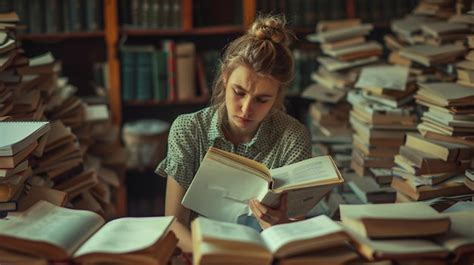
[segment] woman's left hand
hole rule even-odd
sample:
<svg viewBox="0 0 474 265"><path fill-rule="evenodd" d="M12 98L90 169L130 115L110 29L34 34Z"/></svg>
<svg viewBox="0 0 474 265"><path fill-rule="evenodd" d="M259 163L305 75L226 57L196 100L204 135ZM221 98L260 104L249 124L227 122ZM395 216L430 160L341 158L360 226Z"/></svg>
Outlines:
<svg viewBox="0 0 474 265"><path fill-rule="evenodd" d="M265 205L261 203L254 199L250 201L249 206L253 213L257 219L263 230L273 225L285 223L291 222L290 221L287 216L287 202L288 194L284 193L281 197L279 206L276 208L272 208Z"/></svg>

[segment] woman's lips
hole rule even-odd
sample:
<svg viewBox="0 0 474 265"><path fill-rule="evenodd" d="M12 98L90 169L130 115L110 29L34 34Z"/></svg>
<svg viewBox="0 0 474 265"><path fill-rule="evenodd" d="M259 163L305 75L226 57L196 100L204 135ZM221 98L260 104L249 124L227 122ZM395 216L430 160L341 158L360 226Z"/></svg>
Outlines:
<svg viewBox="0 0 474 265"><path fill-rule="evenodd" d="M252 121L249 119L244 118L237 116L237 118L240 122L244 123L248 123Z"/></svg>

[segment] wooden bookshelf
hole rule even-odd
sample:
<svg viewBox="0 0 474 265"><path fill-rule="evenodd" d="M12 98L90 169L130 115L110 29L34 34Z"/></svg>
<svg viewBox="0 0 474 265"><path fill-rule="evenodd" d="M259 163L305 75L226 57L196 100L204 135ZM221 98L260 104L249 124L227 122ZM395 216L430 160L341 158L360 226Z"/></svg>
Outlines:
<svg viewBox="0 0 474 265"><path fill-rule="evenodd" d="M26 34L18 35L17 38L23 41L42 41L46 42L53 41L60 41L72 39L91 39L104 38L105 34L105 31L95 31L91 32L64 32L52 33Z"/></svg>
<svg viewBox="0 0 474 265"><path fill-rule="evenodd" d="M222 26L208 27L196 28L187 30L175 29L177 30L169 29L142 29L124 28L120 30L120 34L123 35L132 37L140 37L161 36L165 37L182 36L196 36L232 34L244 33L244 28L241 26L236 26L230 25L228 26Z"/></svg>
<svg viewBox="0 0 474 265"><path fill-rule="evenodd" d="M133 100L124 102L124 106L154 106L159 107L159 106L180 105L189 105L206 104L211 99L208 97L196 97L196 98L184 100L174 101L164 100L160 101L156 100Z"/></svg>

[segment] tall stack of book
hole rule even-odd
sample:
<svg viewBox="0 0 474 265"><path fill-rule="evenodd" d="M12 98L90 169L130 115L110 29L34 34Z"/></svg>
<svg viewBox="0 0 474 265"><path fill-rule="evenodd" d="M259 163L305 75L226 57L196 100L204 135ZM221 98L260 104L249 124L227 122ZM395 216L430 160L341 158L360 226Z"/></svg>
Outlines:
<svg viewBox="0 0 474 265"><path fill-rule="evenodd" d="M413 96L417 87L409 75L409 71L407 67L387 65L376 66L363 68L355 87L360 88L360 91L354 90L349 93L348 98L353 107L350 113L350 122L354 131L352 161L351 166L359 176L370 176L369 169L389 169L394 165L393 158L398 152L399 146L403 144L404 135L406 131L412 131L416 129L417 121L414 111ZM376 178L380 184L387 184L390 180L386 178Z"/></svg>
<svg viewBox="0 0 474 265"><path fill-rule="evenodd" d="M31 161L34 156L41 156L45 141L48 137L48 132L50 129L50 124L45 121L2 121L0 124L0 129L2 136L0 139L0 217L4 217L9 211L17 211L20 207L19 202L24 192L28 193L29 189L26 184L28 179L32 176Z"/></svg>
<svg viewBox="0 0 474 265"><path fill-rule="evenodd" d="M421 122L417 127L420 134L414 133L407 134L406 139L395 158L395 166L392 170L393 176L392 187L397 189L397 201L428 200L436 207L442 208L457 200L470 199L471 192L464 183L466 169L471 168L471 161L474 156L472 138L474 123L472 107L472 102L473 89L467 86L469 82L469 59L459 62L466 53L465 42L471 31L472 18L467 15L453 15L447 22L444 15L439 16L432 13L429 17L411 16L394 22L391 27L397 34L398 39L385 38L387 43L395 43L397 39L404 42L398 50L394 48L390 59L411 67L411 71L419 74L417 79L419 90L415 96L418 109L422 112ZM451 7L453 3L446 2L436 9L436 14L452 14ZM458 68L458 77L456 82L455 64Z"/></svg>
<svg viewBox="0 0 474 265"><path fill-rule="evenodd" d="M109 110L105 104L97 104L93 105L88 105L86 109L86 122L89 126L90 136L87 143L88 149L84 156L86 170L87 169L96 171L97 179L96 184L91 187L91 189L82 194L80 200L76 202L75 208L82 208L81 205L87 206L92 204L84 204L80 201L95 199L104 211L105 216L111 217L116 215L116 211L114 203L117 199L117 190L124 181L127 156L124 148L119 142L120 132L120 128L112 124Z"/></svg>
<svg viewBox="0 0 474 265"><path fill-rule="evenodd" d="M117 187L119 183L117 176L106 171L102 170L98 178L99 165L97 169L87 165L85 160L88 148L98 136L93 136L91 132L97 120L102 121L109 118L101 112L96 110L74 95L76 88L68 83L67 78L60 78L61 65L49 52L32 58L27 58L19 45L15 40L15 23L19 20L15 13L0 14L0 21L6 25L0 33L3 43L5 61L0 73L2 101L0 105L1 120L20 121L49 120L51 129L46 136L35 140L37 147L29 146L31 150L24 150L11 160L16 163L7 165L4 174L14 177L12 172L17 173L29 168L31 172L24 178L28 190L18 197L18 209L23 210L33 205L39 200L46 200L56 205L80 208L91 209L102 214L113 213L112 209L104 211L105 206L111 206L104 183ZM123 174L123 167L125 159L116 135L109 140L116 141L115 156L107 156L108 162L103 164L116 169L116 174ZM96 188L95 196L87 195L92 189L102 183L102 188ZM109 176L108 181L100 181L102 175ZM84 201L83 197L88 197L87 203L78 203ZM107 132L113 132L109 127L104 127ZM28 162L23 162L31 152ZM102 198L104 203L96 202Z"/></svg>
<svg viewBox="0 0 474 265"><path fill-rule="evenodd" d="M407 134L405 144L400 149L400 153L395 157L396 166L392 169L394 176L392 185L399 193L400 200L427 200L450 196L472 197L473 191L467 188L464 182L466 169L470 169L474 152L474 144L472 137L474 130L474 121L472 117L474 100L474 89L452 82L420 83L420 89L415 97L418 104L427 108L422 117L422 121L417 127L420 134L415 133Z"/></svg>
<svg viewBox="0 0 474 265"><path fill-rule="evenodd" d="M357 66L377 61L382 51L381 46L375 42L367 42L366 37L372 29L372 24L362 24L359 19L348 19L346 20L323 21L317 24L316 34L311 34L306 37L311 41L320 42L323 53L329 56L318 56L319 66L318 70L312 73L311 78L317 83L308 86L301 96L317 100L309 107L309 116L311 120L310 127L312 131L314 146L314 155L327 154L333 155L339 167L348 169L350 165L350 158L352 135L348 121L350 106L345 99L347 91L351 89L357 78L359 70Z"/></svg>

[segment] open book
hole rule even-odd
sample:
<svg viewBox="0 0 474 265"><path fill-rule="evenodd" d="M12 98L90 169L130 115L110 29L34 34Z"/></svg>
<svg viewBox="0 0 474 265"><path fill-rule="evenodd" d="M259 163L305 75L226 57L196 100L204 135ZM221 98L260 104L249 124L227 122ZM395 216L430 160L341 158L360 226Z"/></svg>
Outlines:
<svg viewBox="0 0 474 265"><path fill-rule="evenodd" d="M238 224L222 222L200 217L194 220L191 227L192 232L194 264L205 264L212 261L215 264L226 264L231 259L233 264L270 264L273 258L281 258L345 245L349 242L349 237L341 226L324 215L309 219L291 223L276 225L269 228L260 233L250 227Z"/></svg>
<svg viewBox="0 0 474 265"><path fill-rule="evenodd" d="M336 185L344 181L333 160L330 156L323 156L311 158L297 163L270 170L263 164L235 154L211 147L205 156L195 176L182 201L183 206L211 219L230 222L236 222L240 216L252 213L248 206L249 200L255 199L270 207L278 206L280 195L288 191L288 217L294 217L303 216L316 205L319 200Z"/></svg>
<svg viewBox="0 0 474 265"><path fill-rule="evenodd" d="M0 219L0 248L12 250L45 258L52 261L73 260L80 263L94 263L98 262L140 264L166 264L178 243L174 234L167 231L175 217L119 218L106 224L103 218L93 212L69 209L56 206L45 201L40 201L25 212L20 212L9 215L7 219Z"/></svg>

